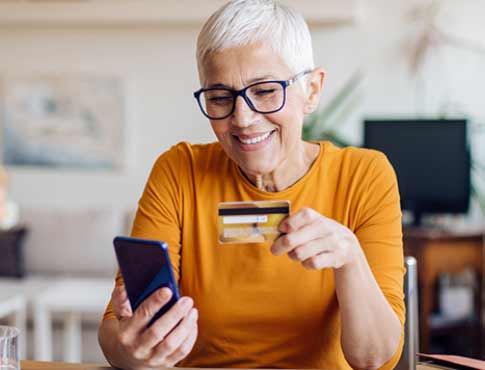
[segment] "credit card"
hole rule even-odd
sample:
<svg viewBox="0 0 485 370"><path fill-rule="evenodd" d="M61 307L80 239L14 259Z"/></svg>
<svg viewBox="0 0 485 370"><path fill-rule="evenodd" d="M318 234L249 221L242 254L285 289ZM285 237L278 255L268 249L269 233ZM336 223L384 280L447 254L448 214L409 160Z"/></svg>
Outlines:
<svg viewBox="0 0 485 370"><path fill-rule="evenodd" d="M278 229L280 222L290 214L290 201L254 201L252 202L227 202L219 203L218 208L218 226L219 242L223 244L234 243L250 243L273 242L281 234Z"/></svg>

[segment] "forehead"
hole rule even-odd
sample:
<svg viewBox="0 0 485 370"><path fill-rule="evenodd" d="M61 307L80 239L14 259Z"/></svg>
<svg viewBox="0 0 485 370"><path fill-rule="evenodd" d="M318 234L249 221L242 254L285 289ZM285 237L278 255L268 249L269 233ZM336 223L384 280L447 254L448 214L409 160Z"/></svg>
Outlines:
<svg viewBox="0 0 485 370"><path fill-rule="evenodd" d="M274 51L270 47L266 47L260 43L224 49L216 52L209 55L204 62L201 73L201 80L205 85L214 84L238 85L247 83L252 80L264 77L279 79L286 79L290 77L291 72L280 56Z"/></svg>

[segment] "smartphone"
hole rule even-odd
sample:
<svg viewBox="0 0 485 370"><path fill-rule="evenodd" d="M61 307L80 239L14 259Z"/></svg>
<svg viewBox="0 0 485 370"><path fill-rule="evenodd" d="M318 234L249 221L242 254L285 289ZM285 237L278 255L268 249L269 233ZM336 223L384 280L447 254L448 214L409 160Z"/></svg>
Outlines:
<svg viewBox="0 0 485 370"><path fill-rule="evenodd" d="M121 274L123 278L133 313L139 305L154 292L160 288L167 287L172 291L172 296L169 302L160 309L151 320L148 325L149 326L160 317L174 305L180 297L171 266L167 244L161 241L134 238L121 236L116 236L113 242L116 255Z"/></svg>

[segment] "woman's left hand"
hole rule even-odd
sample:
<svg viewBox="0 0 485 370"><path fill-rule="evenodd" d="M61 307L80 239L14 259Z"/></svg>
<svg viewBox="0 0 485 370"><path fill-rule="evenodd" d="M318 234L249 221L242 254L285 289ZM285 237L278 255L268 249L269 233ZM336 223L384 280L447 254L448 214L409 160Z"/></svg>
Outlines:
<svg viewBox="0 0 485 370"><path fill-rule="evenodd" d="M281 255L287 253L289 257L293 260L301 262L303 266L309 269L314 269L333 268L338 269L346 265L351 264L356 261L363 255L358 239L352 231L343 225L331 219L325 217L316 211L310 208L303 208L296 213L288 217L280 224L279 228L281 232L286 233L276 240L271 247L271 252L275 255Z"/></svg>

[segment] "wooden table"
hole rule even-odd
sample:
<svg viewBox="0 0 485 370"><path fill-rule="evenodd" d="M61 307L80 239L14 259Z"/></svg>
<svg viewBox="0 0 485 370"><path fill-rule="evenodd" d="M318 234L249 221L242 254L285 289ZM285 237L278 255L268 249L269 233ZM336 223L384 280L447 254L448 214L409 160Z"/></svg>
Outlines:
<svg viewBox="0 0 485 370"><path fill-rule="evenodd" d="M21 361L21 370L102 370L113 369L112 367L99 364L70 363L62 362L52 362L30 361Z"/></svg>
<svg viewBox="0 0 485 370"><path fill-rule="evenodd" d="M77 363L79 364L56 362L49 362L27 361L21 361L21 369L24 370L103 370L114 369L110 367L100 364L85 364ZM417 364L417 370L436 370L443 368L439 367L427 364ZM212 369L215 370L222 370L220 369ZM199 370L198 368L193 370ZM210 368L205 370L211 370Z"/></svg>
<svg viewBox="0 0 485 370"><path fill-rule="evenodd" d="M483 292L484 262L484 232L462 233L447 232L438 230L409 229L404 231L404 254L414 256L417 260L420 297L420 312L419 316L420 332L420 352L429 353L430 335L429 318L434 305L434 287L439 274L446 272L452 274L458 273L467 267L471 267L480 275L479 280L480 285L479 292ZM483 310L482 297L477 297L477 308L480 315ZM480 334L483 343L483 327Z"/></svg>

